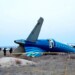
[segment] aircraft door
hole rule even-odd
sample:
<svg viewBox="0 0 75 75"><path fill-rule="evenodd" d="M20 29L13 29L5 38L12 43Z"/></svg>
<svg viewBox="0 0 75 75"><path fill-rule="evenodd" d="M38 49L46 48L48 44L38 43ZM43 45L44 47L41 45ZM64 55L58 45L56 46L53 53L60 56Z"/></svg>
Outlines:
<svg viewBox="0 0 75 75"><path fill-rule="evenodd" d="M49 39L49 48L53 48L54 46L54 41L51 39Z"/></svg>

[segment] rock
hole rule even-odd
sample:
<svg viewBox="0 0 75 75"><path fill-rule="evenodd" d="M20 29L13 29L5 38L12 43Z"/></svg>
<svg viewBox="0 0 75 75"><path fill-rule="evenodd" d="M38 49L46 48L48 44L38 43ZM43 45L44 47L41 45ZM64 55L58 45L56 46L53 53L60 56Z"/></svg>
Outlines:
<svg viewBox="0 0 75 75"><path fill-rule="evenodd" d="M0 58L0 67L7 67L16 66L20 66L31 65L35 65L36 63L35 62L23 59L12 57L4 57Z"/></svg>

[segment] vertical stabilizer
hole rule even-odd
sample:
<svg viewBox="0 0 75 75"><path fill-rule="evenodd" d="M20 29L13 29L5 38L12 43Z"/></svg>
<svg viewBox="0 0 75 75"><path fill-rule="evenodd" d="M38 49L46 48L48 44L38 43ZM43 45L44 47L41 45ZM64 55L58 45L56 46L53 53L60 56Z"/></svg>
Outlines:
<svg viewBox="0 0 75 75"><path fill-rule="evenodd" d="M28 37L26 41L32 42L36 42L36 40L37 40L42 26L44 20L41 16L36 25Z"/></svg>

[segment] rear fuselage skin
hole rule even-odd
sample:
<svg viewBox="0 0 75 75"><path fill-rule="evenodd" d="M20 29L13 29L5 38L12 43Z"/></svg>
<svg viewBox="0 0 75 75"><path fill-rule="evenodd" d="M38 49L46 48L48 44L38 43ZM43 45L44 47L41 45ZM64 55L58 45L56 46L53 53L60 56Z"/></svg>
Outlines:
<svg viewBox="0 0 75 75"><path fill-rule="evenodd" d="M27 40L25 44L25 47L37 47L43 49L45 52L75 52L75 48L73 48L65 44L63 44L52 39L51 39L52 40L53 44L52 43L50 43L50 41L49 40L38 40L35 43L29 42ZM51 44L52 44L52 45ZM51 46L50 45L51 45ZM52 47L51 47L52 46Z"/></svg>

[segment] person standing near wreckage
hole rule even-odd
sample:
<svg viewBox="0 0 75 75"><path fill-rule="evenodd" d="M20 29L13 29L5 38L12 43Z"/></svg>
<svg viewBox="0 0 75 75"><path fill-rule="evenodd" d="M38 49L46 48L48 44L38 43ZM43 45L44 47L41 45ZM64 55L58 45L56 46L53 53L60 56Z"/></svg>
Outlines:
<svg viewBox="0 0 75 75"><path fill-rule="evenodd" d="M1 52L1 47L0 50Z"/></svg>
<svg viewBox="0 0 75 75"><path fill-rule="evenodd" d="M3 49L4 55L5 57L6 55L6 48Z"/></svg>
<svg viewBox="0 0 75 75"><path fill-rule="evenodd" d="M11 55L12 52L13 50L11 47L9 51Z"/></svg>

